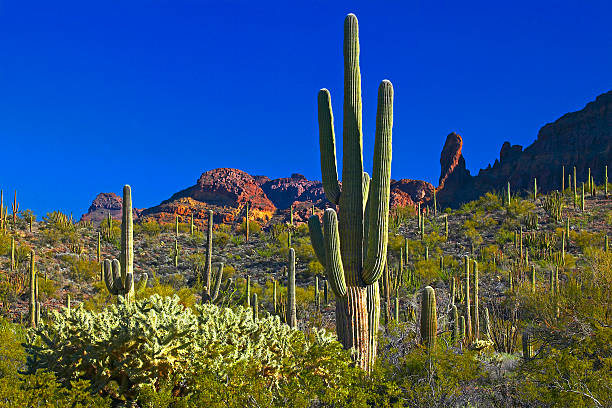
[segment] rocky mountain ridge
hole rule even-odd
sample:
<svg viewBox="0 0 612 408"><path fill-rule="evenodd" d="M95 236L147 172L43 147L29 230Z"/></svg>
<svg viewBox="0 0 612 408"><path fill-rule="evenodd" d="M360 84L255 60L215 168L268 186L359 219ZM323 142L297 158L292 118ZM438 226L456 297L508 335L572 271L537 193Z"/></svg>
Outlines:
<svg viewBox="0 0 612 408"><path fill-rule="evenodd" d="M454 207L477 198L489 191L502 191L509 180L513 193L531 191L536 176L539 192L546 192L561 188L561 178L565 166L565 187L569 185L568 179L575 165L578 185L586 180L589 167L597 185L603 183L605 165L612 164L612 90L599 96L580 111L569 113L541 128L535 141L525 149L519 145L512 145L507 140L501 147L499 159L473 177L467 169L462 150L464 139L454 131L448 135L440 156L441 171L438 188L425 181L408 179L392 180L390 204L392 208L402 206L431 205L436 190L439 208ZM158 205L150 208L135 211L135 216L150 217L162 222L173 222L177 214L186 223L193 213L195 223L203 223L210 208L215 212L215 221L229 223L241 221L249 202L251 218L265 223L276 217L283 221L289 219L289 208L293 205L295 222L305 222L312 207L323 208L330 205L325 196L321 181L309 179L295 172L291 177L272 179L263 175L251 175L239 169L219 168L204 172L194 185L176 193ZM82 218L98 222L110 212L113 217L120 218L121 198L112 193L100 193Z"/></svg>

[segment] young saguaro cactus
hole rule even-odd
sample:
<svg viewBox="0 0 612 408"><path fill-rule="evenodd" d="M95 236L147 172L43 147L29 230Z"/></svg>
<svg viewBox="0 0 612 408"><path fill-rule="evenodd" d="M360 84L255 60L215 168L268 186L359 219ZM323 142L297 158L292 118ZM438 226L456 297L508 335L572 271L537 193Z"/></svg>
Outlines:
<svg viewBox="0 0 612 408"><path fill-rule="evenodd" d="M428 286L422 290L421 311L420 326L421 344L431 350L435 347L437 336L437 318L436 307L435 292L433 288Z"/></svg>
<svg viewBox="0 0 612 408"><path fill-rule="evenodd" d="M344 22L344 103L342 193L338 180L334 129L330 95L327 89L320 90L318 97L318 109L322 180L325 193L330 202L339 206L339 214L333 209L326 209L323 218L323 232L318 217L311 217L309 221L311 240L318 259L324 267L336 298L336 327L339 340L346 349L354 348L359 366L370 372L376 357L376 346L380 308L380 299L378 283L386 263L390 188L392 124L393 120L393 88L391 82L385 80L379 85L372 179L363 170L361 80L359 64L359 53L358 22L355 15L349 13Z"/></svg>

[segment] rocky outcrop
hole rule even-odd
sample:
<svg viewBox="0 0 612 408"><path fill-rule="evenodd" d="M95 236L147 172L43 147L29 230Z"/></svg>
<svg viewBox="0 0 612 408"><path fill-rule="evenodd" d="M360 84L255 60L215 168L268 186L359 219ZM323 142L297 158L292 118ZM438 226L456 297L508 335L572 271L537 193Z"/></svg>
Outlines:
<svg viewBox="0 0 612 408"><path fill-rule="evenodd" d="M578 184L586 181L589 167L597 184L602 184L604 176L604 166L612 164L612 90L597 97L595 101L589 103L580 111L569 113L541 128L534 143L524 149L519 145L512 145L505 141L500 151L500 157L493 165L479 171L478 176L471 176L465 168L465 162L461 154L462 139L451 134L447 139L440 158L441 172L438 200L444 205L456 206L479 197L489 191L502 191L509 180L513 192L523 193L532 189L534 178L537 178L539 192L545 192L561 189L562 166L565 166L565 186L573 167L576 166Z"/></svg>
<svg viewBox="0 0 612 408"><path fill-rule="evenodd" d="M397 181L392 180L391 184L390 199L390 207L393 208L400 206L415 206L419 203L423 204L433 200L434 186L430 183L420 180L402 179Z"/></svg>
<svg viewBox="0 0 612 408"><path fill-rule="evenodd" d="M249 202L251 219L267 222L277 209L256 182L254 177L241 170L226 168L219 168L203 173L195 185L179 192L157 206L144 210L142 214L143 217L152 217L161 221L173 221L176 214L190 219L192 212L197 223L206 218L206 210L211 209L215 212L215 222L231 222L238 221L245 211L245 205Z"/></svg>
<svg viewBox="0 0 612 408"><path fill-rule="evenodd" d="M322 182L309 180L305 176L295 173L288 178L282 178L266 181L261 187L269 199L274 203L277 208L282 210L287 209L296 201L303 202L309 202L312 204L320 204L324 199L324 195Z"/></svg>
<svg viewBox="0 0 612 408"><path fill-rule="evenodd" d="M121 220L122 216L122 198L113 193L100 193L95 197L86 214L82 215L81 220L86 221L90 221L97 225L108 216L109 212L114 219ZM141 215L142 210L133 208L133 216L135 220Z"/></svg>

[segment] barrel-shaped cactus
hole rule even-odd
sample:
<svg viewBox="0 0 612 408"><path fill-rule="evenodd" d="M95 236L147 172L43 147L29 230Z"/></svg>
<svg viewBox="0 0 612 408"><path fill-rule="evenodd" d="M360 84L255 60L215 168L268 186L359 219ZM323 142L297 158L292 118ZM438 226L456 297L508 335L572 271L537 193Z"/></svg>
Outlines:
<svg viewBox="0 0 612 408"><path fill-rule="evenodd" d="M361 79L359 61L358 21L352 13L346 17L344 28L344 65L345 71L343 134L342 192L338 180L334 129L330 95L326 88L320 91L318 97L319 128L322 178L325 194L331 203L339 206L339 214L332 208L325 210L322 230L318 217L312 216L309 221L311 240L318 259L324 267L332 289L336 297L336 318L338 338L345 348L355 348L358 365L367 370L371 369L376 356L376 340L378 333L379 298L378 283L386 263L390 186L391 158L391 137L393 117L393 87L386 79L379 85L372 179L363 169L362 139Z"/></svg>
<svg viewBox="0 0 612 408"><path fill-rule="evenodd" d="M430 350L434 348L437 340L437 320L436 305L435 292L433 288L428 286L422 290L420 326L421 344Z"/></svg>

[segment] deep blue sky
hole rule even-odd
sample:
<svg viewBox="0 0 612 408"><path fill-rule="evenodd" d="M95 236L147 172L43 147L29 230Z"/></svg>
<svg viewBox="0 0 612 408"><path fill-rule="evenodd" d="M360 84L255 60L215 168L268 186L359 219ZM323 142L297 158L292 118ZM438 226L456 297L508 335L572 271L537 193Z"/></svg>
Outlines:
<svg viewBox="0 0 612 408"><path fill-rule="evenodd" d="M382 79L391 79L395 90L392 178L420 178L438 184L439 155L447 134L454 130L464 137L464 155L472 174L496 159L503 141L527 145L534 140L540 127L567 112L578 110L598 95L612 89L612 4L609 0L567 1L361 1L254 2L250 1L18 1L0 0L0 185L10 197L16 187L22 209L31 208L40 216L56 208L80 216L98 192L120 192L124 183L132 184L135 207L154 206L180 189L193 185L202 172L217 167L236 167L251 173L283 178L295 171L320 180L316 107L316 93L323 86L331 90L337 129L341 129L342 83L342 31L345 14L355 12L360 22L365 168L371 169L377 86Z"/></svg>

